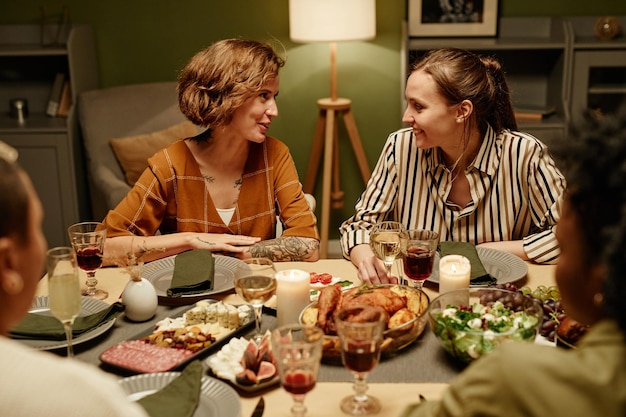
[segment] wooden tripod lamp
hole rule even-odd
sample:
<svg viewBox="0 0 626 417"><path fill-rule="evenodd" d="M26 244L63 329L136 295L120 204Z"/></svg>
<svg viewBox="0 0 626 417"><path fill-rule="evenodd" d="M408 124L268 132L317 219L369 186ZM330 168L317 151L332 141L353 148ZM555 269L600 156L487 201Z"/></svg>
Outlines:
<svg viewBox="0 0 626 417"><path fill-rule="evenodd" d="M303 188L306 193L313 193L321 156L324 150L324 160L320 231L321 237L320 258L326 258L328 253L330 207L337 208L343 207L343 193L340 188L338 145L338 115L342 115L357 161L364 183L369 180L370 170L351 109L351 100L337 97L336 42L345 41L370 40L376 36L376 25L375 0L289 0L290 38L297 42L329 42L330 50L330 97L317 100L319 115L305 180Z"/></svg>

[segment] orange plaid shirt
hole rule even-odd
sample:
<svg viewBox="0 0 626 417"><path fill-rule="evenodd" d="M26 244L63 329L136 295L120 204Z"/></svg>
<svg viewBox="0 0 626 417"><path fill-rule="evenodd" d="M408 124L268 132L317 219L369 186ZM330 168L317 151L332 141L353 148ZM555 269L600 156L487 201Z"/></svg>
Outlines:
<svg viewBox="0 0 626 417"><path fill-rule="evenodd" d="M274 238L278 214L285 227L283 236L294 236L319 239L315 216L304 197L296 168L287 146L275 138L269 137L261 144L251 143L249 156L244 169L242 186L233 217L228 225L224 224L215 207L197 163L183 140L176 141L148 159L148 167L123 200L106 215L107 237L126 235L151 236L159 230L162 234L187 231L194 232L237 234L259 237L265 240Z"/></svg>

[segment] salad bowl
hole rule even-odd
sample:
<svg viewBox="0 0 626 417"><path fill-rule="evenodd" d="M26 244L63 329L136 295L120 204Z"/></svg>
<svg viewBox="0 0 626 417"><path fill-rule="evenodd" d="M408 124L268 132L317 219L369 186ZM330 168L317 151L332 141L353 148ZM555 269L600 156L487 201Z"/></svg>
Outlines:
<svg viewBox="0 0 626 417"><path fill-rule="evenodd" d="M542 323L543 309L539 302L518 292L489 287L464 289L447 292L434 299L430 304L428 311L428 318L431 329L445 350L457 360L467 363L489 353L502 343L513 341L534 341Z"/></svg>

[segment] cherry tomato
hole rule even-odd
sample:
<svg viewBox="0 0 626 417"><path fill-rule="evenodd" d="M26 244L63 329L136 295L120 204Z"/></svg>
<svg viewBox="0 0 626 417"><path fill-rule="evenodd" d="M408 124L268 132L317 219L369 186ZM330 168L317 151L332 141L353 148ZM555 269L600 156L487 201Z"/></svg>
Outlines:
<svg viewBox="0 0 626 417"><path fill-rule="evenodd" d="M332 281L332 275L328 273L321 273L320 276L319 280L321 283L326 285L331 283Z"/></svg>
<svg viewBox="0 0 626 417"><path fill-rule="evenodd" d="M315 272L311 272L310 275L310 283L313 284L318 283L320 279L320 275Z"/></svg>

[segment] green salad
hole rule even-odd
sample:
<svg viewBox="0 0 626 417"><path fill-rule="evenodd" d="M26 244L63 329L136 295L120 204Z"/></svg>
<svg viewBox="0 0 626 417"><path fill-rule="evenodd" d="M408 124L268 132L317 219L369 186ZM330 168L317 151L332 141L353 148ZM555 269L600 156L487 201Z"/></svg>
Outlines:
<svg viewBox="0 0 626 417"><path fill-rule="evenodd" d="M512 340L533 341L536 335L538 318L527 314L523 311L514 311L504 306L502 302L496 300L490 307L477 303L470 306L448 306L434 316L434 332L441 341L445 349L461 360L468 362L481 356L491 351L500 343L505 340Z"/></svg>

